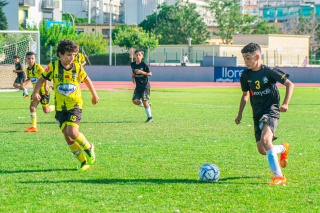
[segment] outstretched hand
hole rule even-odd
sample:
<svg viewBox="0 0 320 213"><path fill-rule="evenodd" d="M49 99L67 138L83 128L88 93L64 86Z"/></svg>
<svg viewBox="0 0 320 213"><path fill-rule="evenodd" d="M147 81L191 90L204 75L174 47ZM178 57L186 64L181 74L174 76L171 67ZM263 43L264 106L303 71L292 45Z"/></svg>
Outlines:
<svg viewBox="0 0 320 213"><path fill-rule="evenodd" d="M242 116L238 116L235 120L235 122L237 125L241 123Z"/></svg>
<svg viewBox="0 0 320 213"><path fill-rule="evenodd" d="M96 95L92 97L92 104L94 105L98 103L100 99L97 95Z"/></svg>

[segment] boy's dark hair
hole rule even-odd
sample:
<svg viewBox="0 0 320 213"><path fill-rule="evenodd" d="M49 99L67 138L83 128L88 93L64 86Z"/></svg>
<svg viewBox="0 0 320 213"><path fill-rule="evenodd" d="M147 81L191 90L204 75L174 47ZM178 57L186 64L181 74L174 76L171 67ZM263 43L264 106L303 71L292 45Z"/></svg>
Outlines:
<svg viewBox="0 0 320 213"><path fill-rule="evenodd" d="M136 49L135 54L139 52L143 55L144 55L144 51L142 50L137 50Z"/></svg>
<svg viewBox="0 0 320 213"><path fill-rule="evenodd" d="M14 55L13 58L15 59L19 59L21 58L17 55Z"/></svg>
<svg viewBox="0 0 320 213"><path fill-rule="evenodd" d="M256 55L258 50L261 54L261 49L259 45L255 43L250 43L244 47L241 51L241 53L249 53L253 55Z"/></svg>
<svg viewBox="0 0 320 213"><path fill-rule="evenodd" d="M57 47L56 53L58 57L60 57L59 54L60 52L63 56L65 53L66 52L78 52L79 50L79 45L72 41L67 39L62 39L59 43Z"/></svg>
<svg viewBox="0 0 320 213"><path fill-rule="evenodd" d="M189 53L184 54L187 56L188 54Z"/></svg>
<svg viewBox="0 0 320 213"><path fill-rule="evenodd" d="M26 55L26 57L34 55L35 56L37 55L33 52L27 52Z"/></svg>

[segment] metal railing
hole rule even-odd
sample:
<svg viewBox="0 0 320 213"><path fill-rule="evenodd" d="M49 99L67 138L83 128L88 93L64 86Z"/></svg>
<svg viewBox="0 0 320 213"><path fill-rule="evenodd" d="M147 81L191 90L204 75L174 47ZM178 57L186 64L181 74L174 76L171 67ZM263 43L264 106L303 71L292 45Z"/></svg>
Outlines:
<svg viewBox="0 0 320 213"><path fill-rule="evenodd" d="M53 0L42 0L42 8L59 8L59 1Z"/></svg>
<svg viewBox="0 0 320 213"><path fill-rule="evenodd" d="M35 6L35 0L19 0L19 5L22 6Z"/></svg>

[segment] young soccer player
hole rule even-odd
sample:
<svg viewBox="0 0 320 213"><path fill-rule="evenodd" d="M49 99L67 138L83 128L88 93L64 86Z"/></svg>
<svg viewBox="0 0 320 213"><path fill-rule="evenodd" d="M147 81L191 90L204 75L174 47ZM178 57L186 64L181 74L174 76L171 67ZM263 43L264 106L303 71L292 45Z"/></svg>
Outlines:
<svg viewBox="0 0 320 213"><path fill-rule="evenodd" d="M13 86L16 88L18 88L23 91L23 94L24 98L28 98L29 97L28 94L27 89L22 85L25 81L26 79L26 75L24 71L20 62L20 57L18 55L14 55L13 57L15 62L15 70L12 71L15 73L17 73L17 77L14 82Z"/></svg>
<svg viewBox="0 0 320 213"><path fill-rule="evenodd" d="M80 66L84 66L86 64L86 60L84 55L78 52L75 57L73 61L74 63L78 63L82 65ZM79 47L79 46L77 43L78 47Z"/></svg>
<svg viewBox="0 0 320 213"><path fill-rule="evenodd" d="M240 104L238 116L235 120L235 124L240 124L242 117L243 110L250 95L250 100L253 112L255 136L259 153L263 155L267 155L269 166L274 176L271 175L272 181L267 184L273 185L286 184L286 177L282 173L278 163L278 158L277 154L281 152L280 160L280 164L282 168L286 167L288 163L289 143L283 143L280 145L273 145L272 141L276 139L275 132L280 116L280 112L286 112L288 109L288 105L292 95L294 86L292 82L288 79L289 75L276 68L272 69L266 66L261 64L261 49L259 45L255 43L250 43L241 50L246 66L249 68L243 71L240 80L243 93ZM280 95L276 83L277 81L286 86L286 94L283 103L280 108Z"/></svg>
<svg viewBox="0 0 320 213"><path fill-rule="evenodd" d="M148 80L148 76L152 76L152 74L148 67L146 63L142 61L142 60L144 56L144 52L140 50L136 50L135 55L136 61L131 63L132 73L132 83L136 83L136 87L134 91L133 98L132 100L134 104L140 106L144 106L148 119L144 122L153 122L153 119L151 115L151 103L147 103L150 98L150 84Z"/></svg>
<svg viewBox="0 0 320 213"><path fill-rule="evenodd" d="M30 113L32 126L27 128L24 132L38 132L37 124L37 120L36 109L40 101L42 105L43 112L45 113L49 113L55 110L55 106L53 105L49 106L50 93L49 88L47 85L48 81L46 81L41 84L40 96L40 100L33 100L31 99L30 109ZM27 74L27 78L23 85L24 86L28 84L31 81L34 90L37 82L41 76L44 71L44 70L41 65L37 64L36 63L36 57L35 53L29 51L26 55L26 59L25 59L28 65L26 69Z"/></svg>
<svg viewBox="0 0 320 213"><path fill-rule="evenodd" d="M79 171L84 171L90 168L90 167L95 161L94 147L93 143L89 143L83 134L79 132L79 126L81 118L83 103L79 81L84 82L89 89L92 95L92 104L94 105L99 102L99 98L90 79L81 65L77 63L73 63L74 58L78 51L78 45L70 40L64 39L59 42L57 49L57 56L61 59L54 62L50 63L35 87L33 99L38 101L41 97L38 93L43 83L47 80L53 80L55 95L56 115L55 117L59 123L60 128L71 151L74 155L81 163ZM85 153L85 155L81 148L82 147Z"/></svg>

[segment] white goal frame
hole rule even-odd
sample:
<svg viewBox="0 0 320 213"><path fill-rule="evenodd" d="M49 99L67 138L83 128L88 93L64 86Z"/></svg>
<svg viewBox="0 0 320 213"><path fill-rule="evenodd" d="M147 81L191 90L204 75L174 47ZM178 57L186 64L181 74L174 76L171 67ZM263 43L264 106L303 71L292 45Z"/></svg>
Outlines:
<svg viewBox="0 0 320 213"><path fill-rule="evenodd" d="M0 30L0 33L10 33L25 34L37 34L37 55L36 53L37 59L37 63L40 64L40 32L38 31L18 31L4 30Z"/></svg>

